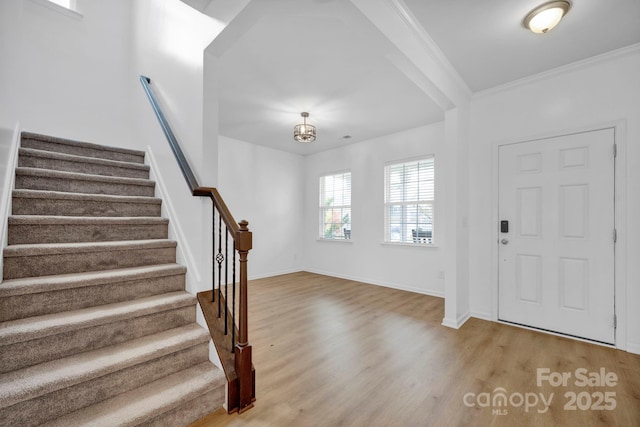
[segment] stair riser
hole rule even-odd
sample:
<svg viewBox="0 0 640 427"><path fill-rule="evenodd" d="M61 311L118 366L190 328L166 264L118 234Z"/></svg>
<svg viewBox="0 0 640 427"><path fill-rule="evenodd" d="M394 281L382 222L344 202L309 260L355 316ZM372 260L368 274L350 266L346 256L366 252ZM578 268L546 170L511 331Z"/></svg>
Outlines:
<svg viewBox="0 0 640 427"><path fill-rule="evenodd" d="M7 372L92 350L117 344L195 322L195 306L186 306L153 314L116 321L107 324L70 331L62 331L58 334L23 342L0 346L0 373Z"/></svg>
<svg viewBox="0 0 640 427"><path fill-rule="evenodd" d="M160 415L152 420L138 425L137 427L162 427L187 426L212 412L222 407L225 402L225 387L220 387L210 391L172 410Z"/></svg>
<svg viewBox="0 0 640 427"><path fill-rule="evenodd" d="M82 253L70 253L24 256L4 257L4 279L10 279L28 277L36 277L52 275L96 271L161 264L174 263L176 259L176 251L174 247L169 248L152 248Z"/></svg>
<svg viewBox="0 0 640 427"><path fill-rule="evenodd" d="M60 390L29 400L15 404L0 411L0 427L9 427L16 426L27 427L36 426L82 408L88 406L177 372L208 360L208 343L202 344L106 375Z"/></svg>
<svg viewBox="0 0 640 427"><path fill-rule="evenodd" d="M184 290L185 282L184 273L170 276L155 277L118 283L110 283L99 285L59 290L55 291L5 297L0 299L0 321L5 321L80 309L107 304L127 301L177 291Z"/></svg>
<svg viewBox="0 0 640 427"><path fill-rule="evenodd" d="M54 159L25 155L20 155L18 166L43 169L81 173L108 176L134 178L149 179L149 172L141 169L120 167L72 161L68 161L60 159Z"/></svg>
<svg viewBox="0 0 640 427"><path fill-rule="evenodd" d="M68 216L97 216L120 217L137 217L146 216L157 217L161 215L161 205L152 203L109 202L77 200L32 198L14 197L12 201L12 212L16 215L45 215Z"/></svg>
<svg viewBox="0 0 640 427"><path fill-rule="evenodd" d="M106 224L97 225L75 224L44 224L40 225L34 224L9 224L8 231L8 237L9 245L25 244L91 242L161 239L166 239L168 235L168 226L164 224L124 224L120 225Z"/></svg>
<svg viewBox="0 0 640 427"><path fill-rule="evenodd" d="M99 181L94 181L75 179L69 179L54 177L45 177L17 174L15 182L15 189L41 190L89 194L103 194L123 196L140 196L153 197L155 192L155 187L147 185L136 185L120 183L114 183Z"/></svg>
<svg viewBox="0 0 640 427"><path fill-rule="evenodd" d="M144 164L144 156L128 153L123 153L115 151L102 150L97 148L73 145L61 144L33 139L27 138L22 138L21 147L26 148L30 148L61 153L90 157L112 160L123 161Z"/></svg>

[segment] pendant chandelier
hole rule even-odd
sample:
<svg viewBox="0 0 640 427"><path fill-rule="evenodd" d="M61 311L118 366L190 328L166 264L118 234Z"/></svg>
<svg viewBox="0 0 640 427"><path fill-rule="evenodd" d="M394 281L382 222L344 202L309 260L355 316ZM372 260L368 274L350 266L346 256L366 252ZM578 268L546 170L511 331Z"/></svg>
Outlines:
<svg viewBox="0 0 640 427"><path fill-rule="evenodd" d="M312 125L306 124L306 118L310 116L308 112L302 112L301 115L303 118L303 124L297 124L294 128L294 139L299 142L303 142L303 143L315 141L316 137L316 127Z"/></svg>

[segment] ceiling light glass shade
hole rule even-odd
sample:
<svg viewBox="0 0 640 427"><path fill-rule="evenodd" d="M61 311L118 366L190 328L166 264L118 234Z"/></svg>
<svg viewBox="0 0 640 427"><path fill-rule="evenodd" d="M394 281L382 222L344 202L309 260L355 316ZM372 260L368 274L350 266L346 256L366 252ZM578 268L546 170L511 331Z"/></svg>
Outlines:
<svg viewBox="0 0 640 427"><path fill-rule="evenodd" d="M546 33L556 26L568 11L571 5L568 1L553 1L542 5L530 12L525 18L523 22L525 27L538 34Z"/></svg>
<svg viewBox="0 0 640 427"><path fill-rule="evenodd" d="M300 114L303 118L304 124L299 124L294 127L294 139L299 142L311 142L315 141L316 137L316 127L312 125L306 124L306 118L310 115L306 111Z"/></svg>

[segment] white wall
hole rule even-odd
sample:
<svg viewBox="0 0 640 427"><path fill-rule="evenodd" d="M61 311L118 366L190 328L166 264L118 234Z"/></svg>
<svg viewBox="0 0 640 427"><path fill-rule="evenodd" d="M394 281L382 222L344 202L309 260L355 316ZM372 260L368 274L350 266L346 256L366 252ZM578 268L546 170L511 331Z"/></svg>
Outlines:
<svg viewBox="0 0 640 427"><path fill-rule="evenodd" d="M498 143L516 142L541 136L559 135L572 131L583 130L615 122L622 123L622 133L616 135L620 150L617 165L627 172L617 184L618 188L626 187L626 197L618 200L623 211L618 213L618 224L617 263L622 262L623 270L615 279L622 283L626 296L617 308L619 314L625 313L624 317L618 319L618 345L640 354L640 262L640 224L637 220L640 216L640 95L640 48L636 46L573 67L476 96L472 102L470 144L470 202L472 215L470 219L470 287L472 313L478 317L491 318L495 315L496 261L492 255L496 240L495 232L497 218L492 217L495 208L493 201L497 200L493 171L497 166L494 151Z"/></svg>
<svg viewBox="0 0 640 427"><path fill-rule="evenodd" d="M43 5L44 0L14 0L0 2L0 30L2 66L0 70L0 94L1 102L0 123L12 128L19 119L24 130L114 145L127 146L131 139L128 77L129 73L131 26L130 2L126 0L84 0L78 1L81 17L74 16Z"/></svg>
<svg viewBox="0 0 640 427"><path fill-rule="evenodd" d="M303 219L301 213L303 205L303 157L221 136L219 140L219 190L236 221L244 219L249 221L249 228L253 233L253 249L249 252L248 263L249 278L251 279L298 271L302 270L302 241Z"/></svg>
<svg viewBox="0 0 640 427"><path fill-rule="evenodd" d="M133 27L131 44L133 55L128 87L132 95L132 111L136 118L134 129L137 148L152 152L155 163L154 176L163 183L165 191L163 195L163 214L170 215L171 222L170 237L178 240L178 261L188 266L187 281L187 290L194 293L210 288L211 248L211 203L210 199L193 197L185 181L158 122L139 82L140 74L151 78L153 88L159 99L164 112L201 186L216 186L216 160L204 157L211 147L205 148L203 133L203 98L204 50L223 27L213 19L202 14L178 0L137 0L131 3ZM214 146L213 151L217 151L215 141L206 141Z"/></svg>
<svg viewBox="0 0 640 427"><path fill-rule="evenodd" d="M304 174L305 187L304 210L304 227L301 238L304 243L304 262L305 270L439 296L444 295L444 280L439 277L444 267L445 220L443 203L439 203L446 188L444 156L445 131L443 123L438 123L312 155L305 157ZM436 193L435 230L434 235L440 247L423 247L383 244L384 232L384 167L387 162L412 158L435 153ZM319 241L318 209L319 191L319 177L325 174L349 169L352 174L352 239L343 241Z"/></svg>

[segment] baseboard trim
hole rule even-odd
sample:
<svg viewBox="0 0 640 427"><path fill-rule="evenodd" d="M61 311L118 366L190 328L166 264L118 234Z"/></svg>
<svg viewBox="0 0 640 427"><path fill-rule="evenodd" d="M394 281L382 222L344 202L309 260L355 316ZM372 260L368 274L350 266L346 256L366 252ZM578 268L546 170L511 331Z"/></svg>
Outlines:
<svg viewBox="0 0 640 427"><path fill-rule="evenodd" d="M638 343L630 343L628 342L626 347L626 351L630 353L636 354L640 355L640 344Z"/></svg>
<svg viewBox="0 0 640 427"><path fill-rule="evenodd" d="M493 321L491 314L492 313L482 312L477 312L473 311L470 313L470 317L488 321Z"/></svg>
<svg viewBox="0 0 640 427"><path fill-rule="evenodd" d="M455 329L458 329L463 326L466 321L470 319L471 316L470 313L464 313L454 320L449 318L443 318L442 325L448 327Z"/></svg>
<svg viewBox="0 0 640 427"><path fill-rule="evenodd" d="M312 273L349 280L355 281L367 284L395 289L410 292L431 296L440 298L444 298L444 292L430 290L426 290L403 286L392 283L356 276L338 274L317 269L304 268L300 271L306 271Z"/></svg>
<svg viewBox="0 0 640 427"><path fill-rule="evenodd" d="M277 272L268 273L255 275L250 275L248 279L249 280L256 280L273 277L288 274L296 273L304 271L305 270L298 268L294 268L296 269L289 269Z"/></svg>

